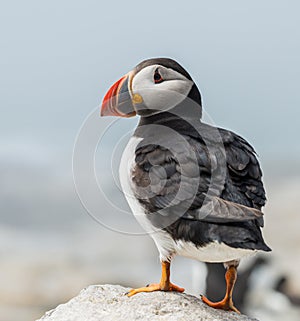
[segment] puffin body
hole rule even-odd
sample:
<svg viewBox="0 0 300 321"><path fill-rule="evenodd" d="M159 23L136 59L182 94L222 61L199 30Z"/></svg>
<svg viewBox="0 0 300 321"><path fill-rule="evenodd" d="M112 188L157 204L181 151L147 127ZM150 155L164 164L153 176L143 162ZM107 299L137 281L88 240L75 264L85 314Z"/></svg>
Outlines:
<svg viewBox="0 0 300 321"><path fill-rule="evenodd" d="M101 111L102 116L111 115L125 117L140 115L140 121L123 154L120 166L120 181L126 198L136 218L153 239L158 249L162 266L162 275L160 283L129 291L129 296L139 293L160 290L181 292L185 290L169 282L170 263L175 254L206 262L223 262L227 269L226 274L227 291L222 301L214 303L203 296L202 301L215 308L237 311L232 302L232 293L236 277L236 269L241 258L259 250L271 251L262 238L263 216L261 210L266 200L262 179L262 173L254 150L250 144L241 137L233 132L206 124L201 121L202 111L201 95L197 87L185 69L173 60L165 58L144 60L133 70L114 84L105 96Z"/></svg>

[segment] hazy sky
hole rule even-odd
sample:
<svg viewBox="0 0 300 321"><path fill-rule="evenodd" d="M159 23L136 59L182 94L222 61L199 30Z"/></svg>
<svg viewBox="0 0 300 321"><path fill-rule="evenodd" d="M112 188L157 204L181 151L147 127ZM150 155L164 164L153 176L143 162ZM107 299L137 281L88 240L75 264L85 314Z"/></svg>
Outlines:
<svg viewBox="0 0 300 321"><path fill-rule="evenodd" d="M108 87L117 79L143 59L158 56L172 57L182 63L191 74L201 90L205 109L216 124L236 131L248 139L265 159L300 158L299 130L300 108L299 80L300 76L300 26L299 19L300 1L276 1L272 0L258 1L223 0L215 1L94 1L58 0L38 1L28 0L24 1L7 1L1 5L0 18L1 48L0 55L0 102L2 113L0 120L0 156L17 161L26 159L30 162L45 160L53 153L66 152L66 161L69 161L75 137L81 124L90 111L99 104Z"/></svg>

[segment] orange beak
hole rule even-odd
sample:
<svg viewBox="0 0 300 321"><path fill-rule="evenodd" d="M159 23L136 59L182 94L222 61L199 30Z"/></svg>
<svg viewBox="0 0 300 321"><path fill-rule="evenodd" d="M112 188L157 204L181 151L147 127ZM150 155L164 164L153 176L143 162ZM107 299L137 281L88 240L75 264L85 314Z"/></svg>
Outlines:
<svg viewBox="0 0 300 321"><path fill-rule="evenodd" d="M136 114L129 91L129 75L126 75L113 84L104 97L101 108L100 116L108 116L131 117L136 115Z"/></svg>

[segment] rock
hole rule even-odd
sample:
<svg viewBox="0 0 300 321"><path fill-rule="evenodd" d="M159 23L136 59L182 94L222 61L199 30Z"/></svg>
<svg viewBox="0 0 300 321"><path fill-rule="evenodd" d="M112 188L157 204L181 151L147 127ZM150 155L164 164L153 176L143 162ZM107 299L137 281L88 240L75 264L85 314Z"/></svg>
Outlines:
<svg viewBox="0 0 300 321"><path fill-rule="evenodd" d="M129 298L124 294L130 289L117 285L93 285L81 291L79 295L75 297L68 302L60 305L56 308L46 313L42 318L36 321L104 321L137 320L148 321L162 320L175 321L179 320L184 321L254 321L256 320L243 315L239 315L235 313L212 309L204 304L201 299L190 295L172 292L163 292L141 293Z"/></svg>

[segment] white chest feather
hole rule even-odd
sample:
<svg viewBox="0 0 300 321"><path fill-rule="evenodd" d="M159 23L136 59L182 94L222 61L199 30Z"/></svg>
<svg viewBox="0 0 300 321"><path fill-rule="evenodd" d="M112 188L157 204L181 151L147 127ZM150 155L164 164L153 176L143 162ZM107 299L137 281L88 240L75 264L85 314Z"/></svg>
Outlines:
<svg viewBox="0 0 300 321"><path fill-rule="evenodd" d="M175 254L175 244L171 237L165 231L155 228L150 222L147 218L144 209L136 198L133 192L132 183L132 179L131 174L132 170L135 165L135 151L136 147L142 140L142 138L138 138L133 136L129 141L124 151L121 159L119 173L121 186L126 199L131 209L137 220L145 230L153 239L159 251L162 260L166 260Z"/></svg>
<svg viewBox="0 0 300 321"><path fill-rule="evenodd" d="M149 228L149 223L147 223L145 213L143 208L139 202L136 198L133 191L132 184L132 178L131 176L132 170L135 165L135 150L137 146L142 140L142 138L138 138L133 136L129 141L122 155L120 164L119 173L120 181L123 193L132 211L136 218L139 222L146 230L148 232L147 228Z"/></svg>

